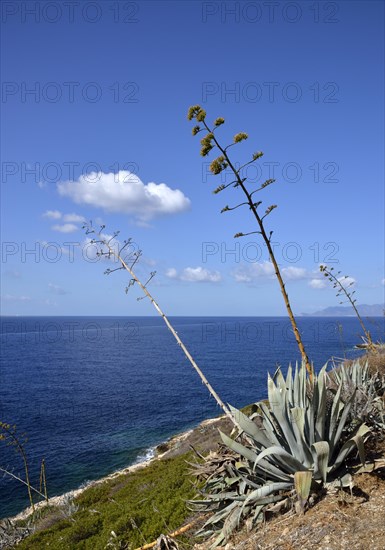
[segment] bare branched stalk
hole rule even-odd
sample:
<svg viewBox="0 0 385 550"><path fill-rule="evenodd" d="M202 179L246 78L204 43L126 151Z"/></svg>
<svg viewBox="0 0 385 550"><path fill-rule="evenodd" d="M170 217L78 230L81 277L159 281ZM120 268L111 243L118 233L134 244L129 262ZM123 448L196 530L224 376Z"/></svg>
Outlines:
<svg viewBox="0 0 385 550"><path fill-rule="evenodd" d="M40 478L40 494L43 490L44 492L44 496L47 503L48 503L49 499L48 498L47 487L46 478L45 459L43 458L41 463Z"/></svg>
<svg viewBox="0 0 385 550"><path fill-rule="evenodd" d="M27 458L24 447L20 440L16 435L14 426L12 429L11 425L0 421L0 429L5 433L1 434L0 432L0 439L7 440L8 438L8 444L13 445L20 454L23 461L26 480L25 481L6 470L0 468L0 470L4 472L25 484L27 486L29 499L33 512L34 510L34 503L32 495L32 490L36 490L31 486L29 474L29 470Z"/></svg>
<svg viewBox="0 0 385 550"><path fill-rule="evenodd" d="M235 180L226 185L220 185L213 193L219 193L231 185L235 188L240 187L246 198L246 202L241 203L233 207L225 206L221 212L231 211L245 205L249 207L257 222L259 230L247 233L238 233L233 237L237 238L256 233L261 235L267 247L270 260L273 265L274 269L280 288L298 347L311 380L313 376L313 367L308 358L290 302L288 294L271 244L272 230L268 235L264 226L264 220L278 205L270 205L262 216L258 211L258 207L261 205L261 201L254 202L253 194L259 191L276 181L272 179L267 180L257 189L250 193L246 187L246 178L241 178L241 171L245 166L255 162L264 154L261 152L254 153L252 160L243 165L237 171L228 154L228 148L248 138L247 134L242 132L234 135L234 142L224 148L220 145L215 135L216 129L225 122L223 118L217 118L214 123L214 127L211 129L205 121L206 113L198 104L190 108L188 114L188 120L195 119L204 126L197 125L193 129L193 136L206 129L207 134L201 141L201 155L205 156L216 146L222 154L210 164L210 168L211 172L216 175L228 168L234 173Z"/></svg>
<svg viewBox="0 0 385 550"><path fill-rule="evenodd" d="M136 263L141 253L134 253L134 258L130 266L121 254L132 241L126 241L118 250L112 245L120 232L116 232L111 238L104 237L103 232L106 226L101 226L100 230L97 234L90 223L83 226L87 234L95 234L96 238L91 241L94 244L104 246L107 250L101 249L98 253L99 256L105 256L114 258L119 262L120 267L113 270L107 269L105 273L109 274L115 271L122 269L126 270L131 276L131 280L126 290L136 282L144 294L151 302L154 307L165 323L192 366L198 374L202 382L206 387L224 413L238 429L242 431L238 423L232 414L230 410L224 403L211 385L202 371L194 360L187 348L163 311L150 293L147 287L148 283L156 273L152 272L149 280L144 285L140 280L133 270L133 267Z"/></svg>
<svg viewBox="0 0 385 550"><path fill-rule="evenodd" d="M46 497L47 496L40 491L30 484L29 484L24 480L9 470L0 466L0 471L16 480L25 485L29 488L30 491L35 493L41 497L45 499ZM34 506L32 506L33 511L34 510Z"/></svg>
<svg viewBox="0 0 385 550"><path fill-rule="evenodd" d="M344 296L352 307L359 321L366 338L367 342L367 348L372 351L376 351L376 345L373 343L370 332L367 330L360 314L356 306L356 299L353 299L353 295L354 295L356 291L348 292L347 288L343 284L345 279L348 279L348 276L338 277L341 273L341 271L338 271L336 276L333 272L334 268L333 267L329 268L325 265L321 265L320 270L329 281L333 283L333 288L337 289L336 297ZM354 284L354 280L348 283L348 288ZM345 303L342 300L340 303L341 304Z"/></svg>
<svg viewBox="0 0 385 550"><path fill-rule="evenodd" d="M198 517L191 522L178 529L167 535L169 538L173 538L179 536L192 529L198 522L202 520L202 518ZM158 538L157 540L135 549L136 550L150 550L150 549L155 547L157 544Z"/></svg>

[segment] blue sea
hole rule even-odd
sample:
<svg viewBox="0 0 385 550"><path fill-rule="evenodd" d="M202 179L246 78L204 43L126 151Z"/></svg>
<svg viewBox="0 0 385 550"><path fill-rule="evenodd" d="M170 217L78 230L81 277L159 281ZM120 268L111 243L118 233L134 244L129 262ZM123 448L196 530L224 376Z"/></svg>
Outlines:
<svg viewBox="0 0 385 550"><path fill-rule="evenodd" d="M139 461L150 455L155 446L175 434L193 427L205 418L217 416L222 412L208 393L160 317L2 317L1 325L0 420L16 425L19 436L26 434L25 448L29 462L32 484L39 486L40 460L45 458L49 496L57 495ZM224 401L240 407L265 397L267 371L273 373L279 364L285 372L289 363L301 359L287 318L257 317L171 317L172 324L211 383ZM360 342L361 329L356 318L319 318L303 317L298 319L307 351L317 370L330 359L357 356L354 345ZM16 514L28 505L27 488L0 471L0 518ZM22 457L0 440L0 467L23 476ZM384 318L372 318L367 321L374 339L384 338Z"/></svg>

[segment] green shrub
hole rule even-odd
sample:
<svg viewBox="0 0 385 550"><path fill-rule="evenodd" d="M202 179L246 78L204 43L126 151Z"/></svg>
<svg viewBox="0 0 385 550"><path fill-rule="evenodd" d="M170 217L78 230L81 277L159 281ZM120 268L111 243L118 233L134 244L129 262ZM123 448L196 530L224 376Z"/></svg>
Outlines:
<svg viewBox="0 0 385 550"><path fill-rule="evenodd" d="M103 484L98 484L87 489L82 493L80 495L76 500L77 504L81 507L86 507L91 506L96 503L100 503L107 500L110 492L110 489L107 483L101 483Z"/></svg>
<svg viewBox="0 0 385 550"><path fill-rule="evenodd" d="M128 544L132 549L157 539L163 533L173 531L183 525L189 514L185 501L194 497L195 490L192 484L192 477L188 475L190 468L188 463L192 458L192 454L188 453L168 460L155 461L144 468L118 477L105 483L88 488L73 502L80 508L69 519L60 521L48 529L30 536L19 545L20 550L34 550L47 547L57 550L104 550L114 530L117 536L117 544Z"/></svg>
<svg viewBox="0 0 385 550"><path fill-rule="evenodd" d="M102 518L98 515L94 515L92 516L83 514L83 517L78 517L72 529L67 538L69 545L74 545L91 537L96 534L100 533L103 527L103 522Z"/></svg>

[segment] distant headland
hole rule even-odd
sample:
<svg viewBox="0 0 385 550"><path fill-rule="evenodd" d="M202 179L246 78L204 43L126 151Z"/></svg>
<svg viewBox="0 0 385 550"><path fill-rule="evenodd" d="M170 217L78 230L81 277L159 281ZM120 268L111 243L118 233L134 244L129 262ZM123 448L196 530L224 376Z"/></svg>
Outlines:
<svg viewBox="0 0 385 550"><path fill-rule="evenodd" d="M303 316L338 317L349 317L355 315L354 310L349 306L332 306L318 311L310 314L302 313ZM385 311L385 304L375 304L371 305L363 304L356 306L361 316L365 316L374 317L383 316Z"/></svg>

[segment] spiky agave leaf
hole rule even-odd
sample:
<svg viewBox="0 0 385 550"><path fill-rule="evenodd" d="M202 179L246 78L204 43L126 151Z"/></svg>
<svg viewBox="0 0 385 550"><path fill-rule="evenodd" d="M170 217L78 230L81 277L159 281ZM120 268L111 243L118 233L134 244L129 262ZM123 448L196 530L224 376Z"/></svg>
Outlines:
<svg viewBox="0 0 385 550"><path fill-rule="evenodd" d="M295 490L297 494L298 498L299 507L302 513L304 512L304 509L309 497L312 481L312 473L309 471L297 471L294 476L294 482Z"/></svg>
<svg viewBox="0 0 385 550"><path fill-rule="evenodd" d="M355 387L358 394L353 404L350 415L352 421L364 422L376 429L385 430L385 404L383 398L385 391L385 376L377 372L372 373L369 368L369 364L368 360L363 366L358 360L349 365L342 364L336 370L331 373L330 378L331 386L333 383L342 384L343 392L350 396Z"/></svg>
<svg viewBox="0 0 385 550"><path fill-rule="evenodd" d="M314 461L313 472L314 479L322 479L323 482L326 483L328 470L328 466L330 453L330 447L328 441L320 441L312 444L313 459Z"/></svg>
<svg viewBox="0 0 385 550"><path fill-rule="evenodd" d="M229 404L230 409L242 431L234 439L220 432L222 441L231 454L222 463L218 461L202 492L202 499L195 501L199 508L215 512L201 531L206 535L221 531L215 542L216 546L226 541L241 522L247 520L247 525L254 525L260 520L262 512L288 498L288 492L296 489L300 499L300 510L304 509L312 483L316 486L334 487L351 486L352 479L345 466L346 458L357 448L362 463L365 463L364 441L371 429L362 422L351 426L351 412L355 405L358 393L357 388L369 386L371 393L373 383L366 369L354 363L350 368L342 368L336 379L336 389L331 403L328 396L330 375L326 373L326 364L310 382L304 363L293 371L290 366L285 379L279 370L273 378L268 375L268 404L263 401L256 403L256 412L249 417ZM353 388L347 398L343 388L351 384Z"/></svg>
<svg viewBox="0 0 385 550"><path fill-rule="evenodd" d="M250 471L254 472L256 476L258 476L262 479L268 479L275 481L288 480L290 477L290 473L269 462L261 459L257 467L256 463L258 456L254 449L249 448L234 440L222 432L220 431L221 438L224 444L232 450L239 453L243 457L250 463Z"/></svg>
<svg viewBox="0 0 385 550"><path fill-rule="evenodd" d="M358 449L359 455L362 465L366 464L365 463L365 459L364 436L368 434L372 430L364 424L362 424L355 435L347 440L343 445L338 454L335 460L329 468L329 473L337 470L342 463L355 447Z"/></svg>

